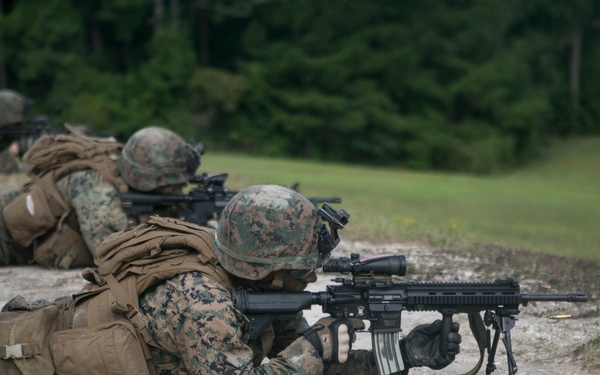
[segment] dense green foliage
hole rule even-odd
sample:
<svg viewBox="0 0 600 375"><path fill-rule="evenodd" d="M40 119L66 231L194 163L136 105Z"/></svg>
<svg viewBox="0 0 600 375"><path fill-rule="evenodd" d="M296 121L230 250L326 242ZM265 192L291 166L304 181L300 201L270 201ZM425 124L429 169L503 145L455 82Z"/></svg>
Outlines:
<svg viewBox="0 0 600 375"><path fill-rule="evenodd" d="M250 153L333 161L489 173L525 164L538 156L552 137L600 133L600 73L595 65L600 56L600 4L594 0L424 0L416 1L382 0L364 1L352 0L222 1L143 0L48 0L41 2L4 0L0 22L0 85L17 90L36 100L36 112L49 114L54 122L87 123L99 130L117 131L124 136L148 124L160 124L208 145L209 150L233 149Z"/></svg>

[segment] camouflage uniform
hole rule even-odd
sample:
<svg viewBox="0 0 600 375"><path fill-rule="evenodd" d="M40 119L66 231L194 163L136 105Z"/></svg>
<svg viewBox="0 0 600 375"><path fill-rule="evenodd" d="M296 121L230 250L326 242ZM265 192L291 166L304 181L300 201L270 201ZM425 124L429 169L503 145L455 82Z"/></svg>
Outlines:
<svg viewBox="0 0 600 375"><path fill-rule="evenodd" d="M19 94L11 90L0 90L0 134L2 128L10 130L16 130L21 128L27 115L29 105L29 101ZM0 172L5 173L15 173L23 170L18 156L9 150L9 146L19 137L8 135L0 135Z"/></svg>
<svg viewBox="0 0 600 375"><path fill-rule="evenodd" d="M17 155L16 155L11 151L8 148L0 152L0 172L6 174L17 173L23 171L22 165Z"/></svg>
<svg viewBox="0 0 600 375"><path fill-rule="evenodd" d="M128 219L121 205L119 193L113 185L104 180L100 174L93 170L85 170L72 173L57 181L57 189L59 193L71 206L76 215L79 228L88 249L93 255L94 251L109 234L126 229L128 224Z"/></svg>
<svg viewBox="0 0 600 375"><path fill-rule="evenodd" d="M25 121L30 103L30 101L14 91L10 90L0 90L0 128L12 130L20 129ZM10 144L18 138L14 136L0 136L0 150L6 149Z"/></svg>
<svg viewBox="0 0 600 375"><path fill-rule="evenodd" d="M77 218L78 225L87 247L92 254L106 236L117 231L127 229L128 219L121 205L118 192L114 186L104 180L98 172L91 170L85 170L72 173L57 181L57 189L59 193L71 206ZM4 258L4 264L27 264L30 260L31 250L22 248L9 237L3 218L0 214L0 235L2 239L0 247L4 254L0 261ZM4 207L19 194L21 190L0 191L0 207ZM27 256L21 256L24 252Z"/></svg>
<svg viewBox="0 0 600 375"><path fill-rule="evenodd" d="M135 133L125 145L118 163L119 172L127 184L134 189L146 191L157 189L170 184L184 184L195 172L199 164L199 158L182 138L171 131L156 127L147 127ZM84 170L70 173L56 182L58 192L71 207L77 219L77 225L88 249L92 254L107 235L127 228L129 220L122 206L117 189L94 170ZM0 265L21 264L31 261L27 256L23 257L18 254L31 253L31 249L23 249L10 239L3 219L0 217ZM16 194L12 193L6 198L0 202L0 208L5 207Z"/></svg>
<svg viewBox="0 0 600 375"><path fill-rule="evenodd" d="M148 329L153 337L167 352L152 347L152 355L161 375L174 375L178 366L183 366L191 374L377 374L373 354L368 351L355 351L345 364L325 364L314 346L301 334L310 327L300 312L296 320L277 322L259 338L249 343L249 328L246 318L234 308L230 288L301 290L316 278L314 271L320 260L318 231L322 224L313 205L305 198L286 188L270 185L246 188L231 200L220 215L213 251L220 264L232 277L234 285L224 285L214 278L197 273L186 273L163 282L143 293L139 299L141 310L146 317ZM308 276L294 281L289 272L308 271ZM262 364L265 357L270 360Z"/></svg>
<svg viewBox="0 0 600 375"><path fill-rule="evenodd" d="M325 367L321 358L312 345L300 334L309 326L300 313L297 320L277 323L273 326L275 335L272 351L263 354L259 340L250 346L248 342L248 327L245 319L240 312L234 309L229 289L197 273L187 273L162 283L140 296L140 307L147 319L149 330L154 338L163 346L169 348L169 354L152 347L153 360L159 370L159 375L175 375L179 372L171 372L173 366L164 368L168 364L182 364L190 374L366 374L377 374L374 357L370 351L355 351L345 364L329 364ZM271 361L261 364L265 356Z"/></svg>
<svg viewBox="0 0 600 375"><path fill-rule="evenodd" d="M328 242L331 235L323 224L309 200L284 187L264 185L243 189L225 206L216 231L173 219L156 218L131 230L110 235L97 252L97 270L88 269L82 274L90 283L70 301L76 310L67 314L72 317L71 328L104 328L110 337L114 334L105 324L128 319L139 335L127 348L132 349L139 343L141 351L126 356L135 362L135 367L150 366L160 375L201 374L377 374L373 351L348 351L352 330L364 328L364 323L342 319L326 318L309 327L301 312L292 320L277 321L263 331L257 339L250 341L250 326L246 317L235 307L232 297L232 289L296 291L303 290L309 282L316 281L315 266L323 263L336 243ZM426 327L413 341L409 340L418 327L400 342L409 354L403 375L409 374L407 368L422 366L438 369L446 367L458 352L459 336L449 337L448 350L450 357L439 358L439 334ZM65 350L65 356L53 358L55 370L66 362L80 369L108 367L103 355L93 357L96 362L77 363L78 357L69 357L70 350ZM120 339L108 346L110 353L125 351L125 341ZM83 330L71 335L76 346L87 331ZM143 355L144 342L150 345L151 362ZM335 358L347 358L344 364L333 363ZM244 272L250 266L255 272Z"/></svg>

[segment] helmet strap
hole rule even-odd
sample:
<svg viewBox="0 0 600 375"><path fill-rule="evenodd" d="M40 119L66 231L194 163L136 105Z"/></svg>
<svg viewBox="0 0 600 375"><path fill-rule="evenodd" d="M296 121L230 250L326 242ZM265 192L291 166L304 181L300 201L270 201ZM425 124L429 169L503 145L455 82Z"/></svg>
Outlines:
<svg viewBox="0 0 600 375"><path fill-rule="evenodd" d="M274 290L281 290L283 286L283 274L282 270L278 270L280 271L276 271L273 279L271 283L271 289Z"/></svg>

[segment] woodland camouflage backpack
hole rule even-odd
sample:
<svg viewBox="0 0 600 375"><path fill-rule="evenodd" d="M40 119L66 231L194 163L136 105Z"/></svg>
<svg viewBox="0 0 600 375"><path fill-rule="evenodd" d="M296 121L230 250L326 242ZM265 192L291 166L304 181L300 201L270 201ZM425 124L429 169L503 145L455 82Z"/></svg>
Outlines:
<svg viewBox="0 0 600 375"><path fill-rule="evenodd" d="M59 194L56 187L56 181L71 172L87 169L92 169L98 172L120 192L127 192L127 186L118 173L116 164L123 146L113 138L102 138L87 136L66 125L67 133L55 135L46 135L37 140L24 156L23 161L29 180L24 187L24 191L5 207L3 213L4 221L13 240L25 249L33 245L33 259L38 263L50 268L68 268L72 266L83 266L92 264L91 256L79 232L76 219L69 204Z"/></svg>
<svg viewBox="0 0 600 375"><path fill-rule="evenodd" d="M175 219L153 216L149 221L134 228L110 235L96 253L95 259L98 269L85 269L82 276L90 282L78 293L67 301L60 299L55 303L33 312L0 313L0 348L6 346L11 352L22 355L0 359L0 374L15 375L74 374L78 373L110 375L131 374L154 375L155 371L151 361L149 346L159 347L148 332L144 315L139 310L138 296L151 286L180 274L193 271L205 274L227 286L233 285L228 275L218 264L212 252L213 230Z"/></svg>

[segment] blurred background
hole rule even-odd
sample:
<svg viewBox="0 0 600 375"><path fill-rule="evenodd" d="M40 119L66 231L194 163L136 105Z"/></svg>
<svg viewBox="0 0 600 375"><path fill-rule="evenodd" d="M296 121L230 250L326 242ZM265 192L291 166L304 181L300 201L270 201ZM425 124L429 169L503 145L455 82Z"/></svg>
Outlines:
<svg viewBox="0 0 600 375"><path fill-rule="evenodd" d="M524 165L539 157L552 139L600 134L600 5L597 0L433 0L411 1L385 0L362 1L340 0L152 0L66 0L20 1L1 0L0 7L0 87L13 89L35 100L33 113L48 115L53 124L72 123L87 124L97 131L116 132L125 139L134 131L149 124L165 125L188 138L201 140L212 150L234 150L255 154L340 162L491 174Z"/></svg>

